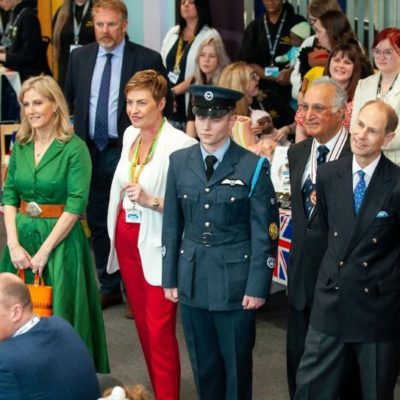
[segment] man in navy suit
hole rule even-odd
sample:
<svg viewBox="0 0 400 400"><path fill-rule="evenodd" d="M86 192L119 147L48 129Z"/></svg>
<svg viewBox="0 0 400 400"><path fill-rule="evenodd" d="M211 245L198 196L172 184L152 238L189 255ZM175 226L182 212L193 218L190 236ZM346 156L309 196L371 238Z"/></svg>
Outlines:
<svg viewBox="0 0 400 400"><path fill-rule="evenodd" d="M171 154L164 205L163 230L162 241L164 245L163 272L162 282L166 298L176 303L179 299L182 322L199 398L206 400L248 400L252 398L252 351L255 341L255 322L256 310L263 305L270 289L277 247L279 221L274 189L269 176L269 164L231 140L230 133L234 118L232 111L243 94L232 90L205 85L196 85L191 87L197 130L201 143Z"/></svg>
<svg viewBox="0 0 400 400"><path fill-rule="evenodd" d="M137 71L148 69L153 69L166 75L161 57L157 52L126 40L126 33L128 22L128 11L122 0L99 0L93 6L92 13L96 39L96 43L88 44L73 51L70 56L65 85L65 94L74 118L75 132L87 142L91 155L93 165L91 187L87 211L87 218L92 234L93 247L100 286L102 308L121 303L120 278L119 272L107 274L106 268L110 247L106 223L110 188L115 169L120 156L123 133L130 124L126 111L124 89L127 82ZM172 102L170 94L166 109L170 110Z"/></svg>
<svg viewBox="0 0 400 400"><path fill-rule="evenodd" d="M319 218L327 239L328 246L319 270L309 328L306 339L305 352L301 360L297 376L297 388L295 400L336 399L345 368L349 357L356 357L360 369L361 385L364 400L391 400L400 366L400 233L400 168L386 158L381 151L382 146L387 145L394 136L399 120L393 108L381 101L370 101L363 106L351 135L351 148L354 155L320 166L317 177L317 205Z"/></svg>
<svg viewBox="0 0 400 400"><path fill-rule="evenodd" d="M3 272L0 276L0 400L25 400L29 399L52 400L96 400L100 395L100 390L93 363L88 351L79 336L67 322L58 317L40 318L33 313L30 295L26 286L16 275Z"/></svg>

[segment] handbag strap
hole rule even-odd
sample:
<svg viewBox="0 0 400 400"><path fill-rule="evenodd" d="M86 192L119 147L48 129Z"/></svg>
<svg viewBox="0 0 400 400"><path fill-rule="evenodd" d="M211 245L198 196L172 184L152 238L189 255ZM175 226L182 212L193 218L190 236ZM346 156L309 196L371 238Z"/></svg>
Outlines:
<svg viewBox="0 0 400 400"><path fill-rule="evenodd" d="M42 276L41 278L38 272L36 272L34 278L34 283L32 283L36 286L45 286L44 280ZM24 282L25 282L25 269L18 269L18 275L20 279Z"/></svg>

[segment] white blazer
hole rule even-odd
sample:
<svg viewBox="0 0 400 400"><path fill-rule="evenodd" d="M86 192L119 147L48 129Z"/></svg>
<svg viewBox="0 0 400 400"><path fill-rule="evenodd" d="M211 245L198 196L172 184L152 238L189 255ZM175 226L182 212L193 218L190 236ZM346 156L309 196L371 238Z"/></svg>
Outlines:
<svg viewBox="0 0 400 400"><path fill-rule="evenodd" d="M193 42L190 47L187 58L186 62L186 66L184 79L187 79L189 77L194 76L195 66L195 61L196 57L199 47L203 40L210 37L214 37L222 40L218 31L205 25L196 36ZM162 57L165 67L166 65L166 59L168 54L175 43L179 38L179 25L176 25L169 30L166 35L163 41L160 53ZM185 95L185 109L187 113L189 102L189 91Z"/></svg>
<svg viewBox="0 0 400 400"><path fill-rule="evenodd" d="M151 160L144 168L139 178L139 182L145 192L151 196L164 198L165 194L167 174L170 154L178 149L185 148L197 143L195 139L176 129L167 121L165 121L155 152ZM153 286L161 286L161 269L162 265L161 246L162 222L162 214L154 210L136 205L141 212L141 224L138 241L138 246L146 281ZM122 167L121 159L116 168L111 188L107 220L108 233L111 241L111 247L107 267L107 272L112 273L120 269L115 249L115 233L120 204L123 197L120 190L123 185L128 182L128 171L126 171L126 180L122 181L119 177L125 174L117 173ZM130 126L124 132L122 153L121 158L127 157L132 146L139 134L140 130Z"/></svg>
<svg viewBox="0 0 400 400"><path fill-rule="evenodd" d="M350 127L350 132L352 132L357 120L360 109L366 102L376 99L379 79L381 74L379 72L364 79L360 80L357 85L354 97L352 115ZM390 160L400 166L400 123L396 130L396 134L395 136L388 145L383 147L383 152ZM397 114L400 115L400 77L398 77L392 89L388 95L382 98L383 101L393 107Z"/></svg>

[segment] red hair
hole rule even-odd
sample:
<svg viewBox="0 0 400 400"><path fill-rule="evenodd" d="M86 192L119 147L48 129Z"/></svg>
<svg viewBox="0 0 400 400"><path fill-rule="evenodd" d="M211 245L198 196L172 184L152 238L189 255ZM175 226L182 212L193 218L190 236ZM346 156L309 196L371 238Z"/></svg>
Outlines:
<svg viewBox="0 0 400 400"><path fill-rule="evenodd" d="M399 54L400 52L400 29L392 27L384 29L376 34L373 44L373 48L377 46L381 41L388 39L390 43L395 49Z"/></svg>

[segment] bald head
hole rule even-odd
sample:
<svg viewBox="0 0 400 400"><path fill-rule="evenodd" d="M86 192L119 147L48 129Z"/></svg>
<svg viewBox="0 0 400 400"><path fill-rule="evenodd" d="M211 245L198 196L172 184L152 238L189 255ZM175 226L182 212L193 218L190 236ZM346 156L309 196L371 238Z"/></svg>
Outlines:
<svg viewBox="0 0 400 400"><path fill-rule="evenodd" d="M15 304L20 304L23 308L27 308L32 310L32 305L30 296L29 291L25 284L17 275L10 273L0 273L0 301L4 307L9 307Z"/></svg>

